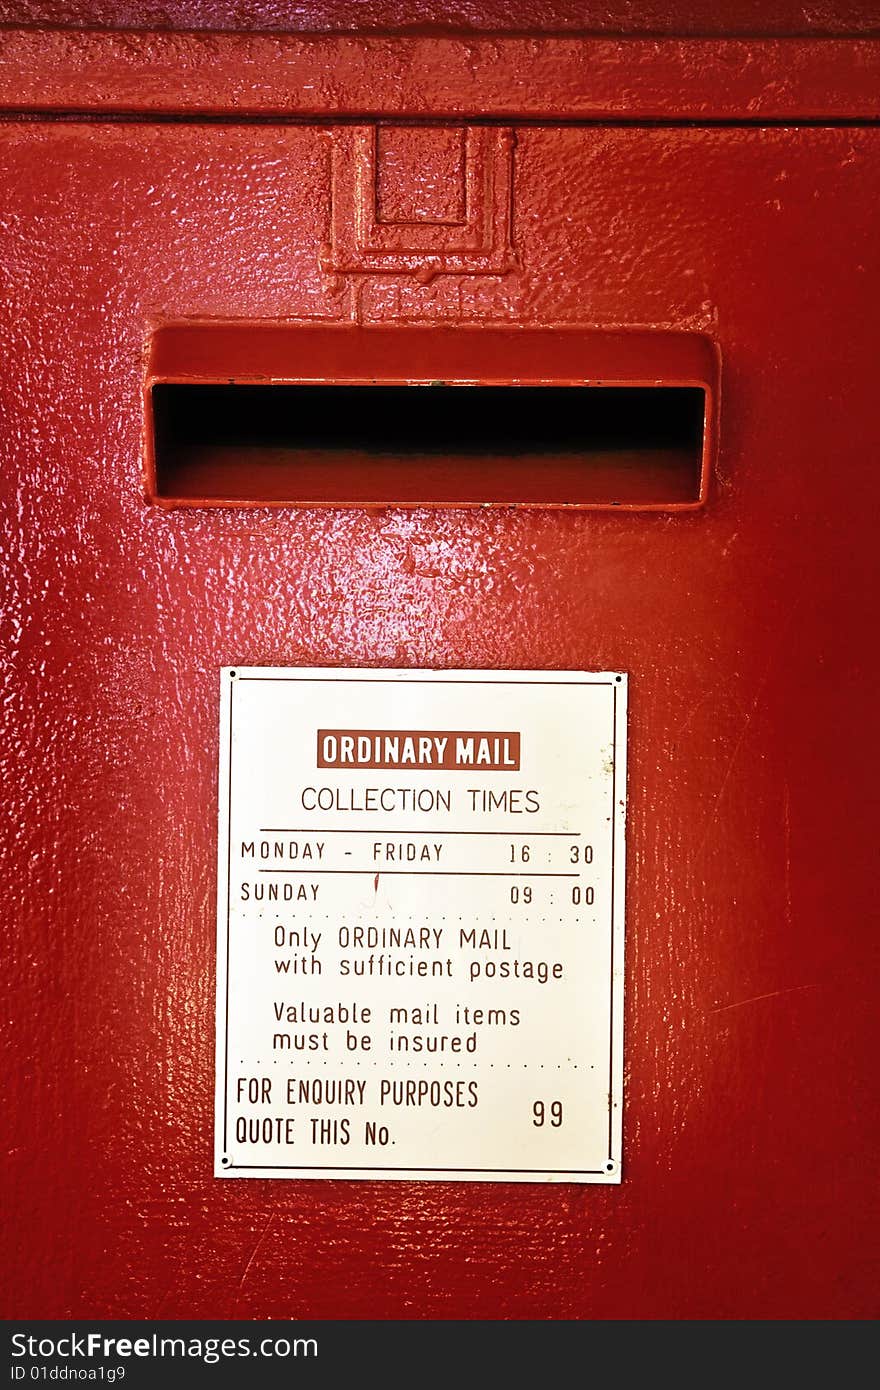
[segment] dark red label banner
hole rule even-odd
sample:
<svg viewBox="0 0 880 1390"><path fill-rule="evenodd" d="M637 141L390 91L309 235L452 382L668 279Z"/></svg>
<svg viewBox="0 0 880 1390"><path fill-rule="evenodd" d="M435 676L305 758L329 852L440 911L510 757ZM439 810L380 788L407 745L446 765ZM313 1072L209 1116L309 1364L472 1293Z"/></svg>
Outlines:
<svg viewBox="0 0 880 1390"><path fill-rule="evenodd" d="M317 734L317 767L322 768L404 769L515 771L520 769L520 733L508 731L459 731L318 729Z"/></svg>

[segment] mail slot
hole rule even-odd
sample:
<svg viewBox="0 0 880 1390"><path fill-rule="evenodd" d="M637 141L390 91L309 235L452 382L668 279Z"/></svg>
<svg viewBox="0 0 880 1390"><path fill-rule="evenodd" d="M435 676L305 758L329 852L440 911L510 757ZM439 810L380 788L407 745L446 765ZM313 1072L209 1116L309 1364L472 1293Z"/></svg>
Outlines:
<svg viewBox="0 0 880 1390"><path fill-rule="evenodd" d="M255 326L220 329L166 325L153 339L146 400L148 497L160 505L340 506L377 505L482 507L501 506L684 510L704 503L711 478L718 400L717 349L701 335L503 332L451 335L415 330L287 330Z"/></svg>
<svg viewBox="0 0 880 1390"><path fill-rule="evenodd" d="M126 3L122 29L100 28L113 6L8 2L0 42L0 254L6 303L0 359L3 897L8 1078L3 1112L9 1240L0 1275L7 1319L511 1321L867 1319L876 1315L876 802L880 39L853 4L766 6L505 4L475 5Z"/></svg>

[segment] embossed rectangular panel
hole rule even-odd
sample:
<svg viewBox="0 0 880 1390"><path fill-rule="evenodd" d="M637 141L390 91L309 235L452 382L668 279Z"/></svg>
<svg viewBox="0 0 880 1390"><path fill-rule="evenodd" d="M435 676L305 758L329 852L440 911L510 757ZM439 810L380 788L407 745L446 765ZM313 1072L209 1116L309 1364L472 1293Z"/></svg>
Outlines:
<svg viewBox="0 0 880 1390"><path fill-rule="evenodd" d="M481 124L404 128L390 124L339 126L332 134L332 212L329 241L322 252L322 267L329 272L413 274L422 285L442 274L496 275L508 273L517 263L512 237L513 132L508 128Z"/></svg>
<svg viewBox="0 0 880 1390"><path fill-rule="evenodd" d="M377 221L385 223L420 223L461 225L466 219L466 133L463 127L396 126L385 124L379 128L376 140L376 170L375 209Z"/></svg>

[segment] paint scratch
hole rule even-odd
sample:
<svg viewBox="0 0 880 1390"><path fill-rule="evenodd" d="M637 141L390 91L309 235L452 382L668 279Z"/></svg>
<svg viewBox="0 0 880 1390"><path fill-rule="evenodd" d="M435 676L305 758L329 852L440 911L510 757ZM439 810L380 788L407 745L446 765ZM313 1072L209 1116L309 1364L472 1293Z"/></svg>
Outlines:
<svg viewBox="0 0 880 1390"><path fill-rule="evenodd" d="M790 927L793 919L792 906L791 857L791 802L789 786L787 780L784 785L784 802L783 806L785 870L784 875L785 899L785 923Z"/></svg>
<svg viewBox="0 0 880 1390"><path fill-rule="evenodd" d="M743 726L729 757L717 791L713 799L710 813L707 819L704 831L694 859L699 860L705 848L716 819L721 801L763 693L766 680L760 685L750 708L745 714Z"/></svg>
<svg viewBox="0 0 880 1390"><path fill-rule="evenodd" d="M158 1320L161 1316L162 1310L171 1294L176 1289L176 1283L172 1283L164 1292L155 1311L152 1316L152 1320Z"/></svg>
<svg viewBox="0 0 880 1390"><path fill-rule="evenodd" d="M711 807L705 823L705 828L694 858L697 863L704 851L717 818L723 796L762 699L771 674L774 659L772 655L764 673L758 684L755 695L749 708L743 711L743 725L729 756L717 790L712 800Z"/></svg>
<svg viewBox="0 0 880 1390"><path fill-rule="evenodd" d="M709 1013L719 1013L743 1007L750 1004L796 992L800 992L820 988L818 984L812 983L799 986L786 987L751 997L709 1010Z"/></svg>
<svg viewBox="0 0 880 1390"><path fill-rule="evenodd" d="M245 1265L233 1298L232 1310L230 1317L235 1318L239 1299L251 1268L253 1265L259 1251L266 1239L272 1225L276 1218L277 1213L273 1212L270 1216L257 1240Z"/></svg>

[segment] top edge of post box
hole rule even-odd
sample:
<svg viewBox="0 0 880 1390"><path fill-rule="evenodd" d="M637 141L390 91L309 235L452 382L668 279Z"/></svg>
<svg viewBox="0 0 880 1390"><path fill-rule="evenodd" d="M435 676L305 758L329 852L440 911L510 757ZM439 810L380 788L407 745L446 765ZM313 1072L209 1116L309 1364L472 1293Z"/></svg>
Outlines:
<svg viewBox="0 0 880 1390"><path fill-rule="evenodd" d="M0 111L10 115L143 118L332 120L353 119L737 123L866 122L880 120L880 38L656 38L489 34L399 35L87 30L0 27Z"/></svg>

